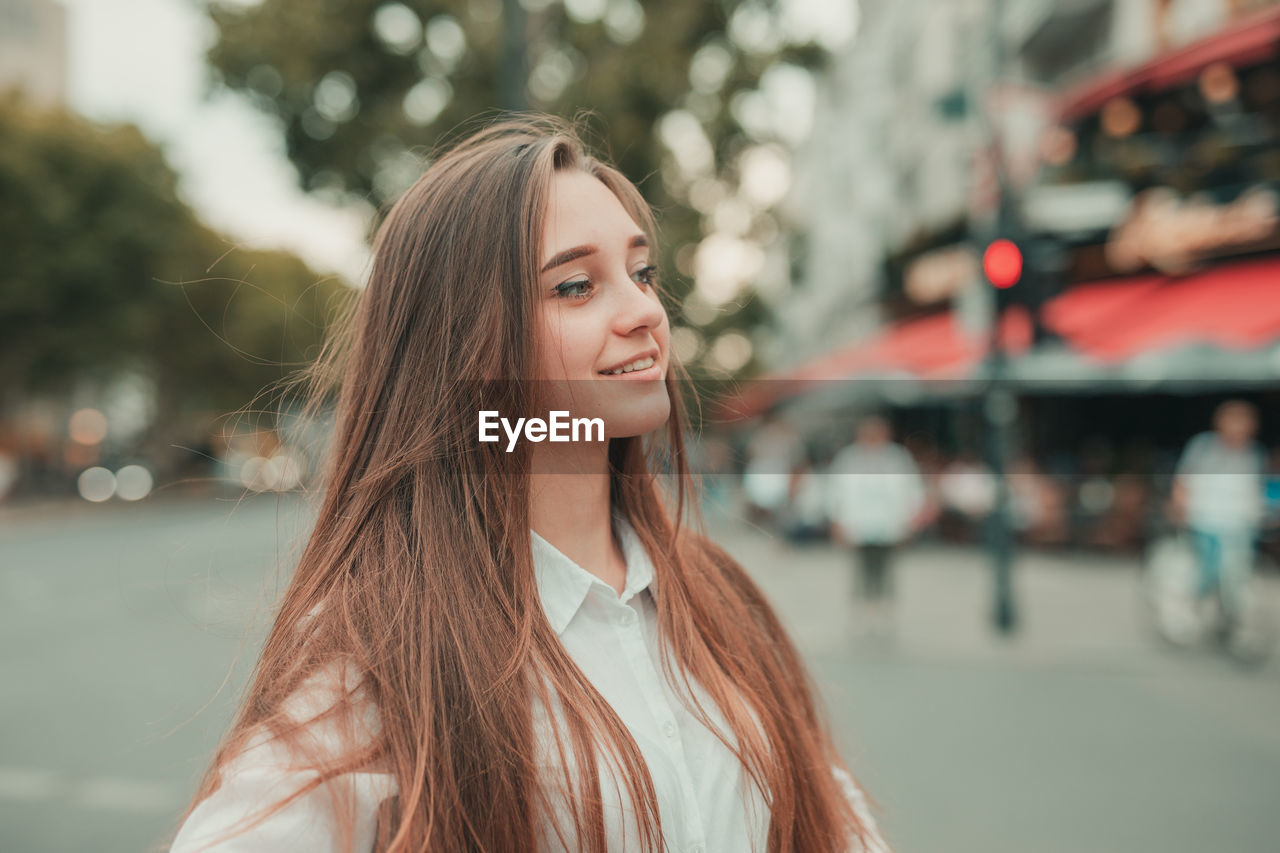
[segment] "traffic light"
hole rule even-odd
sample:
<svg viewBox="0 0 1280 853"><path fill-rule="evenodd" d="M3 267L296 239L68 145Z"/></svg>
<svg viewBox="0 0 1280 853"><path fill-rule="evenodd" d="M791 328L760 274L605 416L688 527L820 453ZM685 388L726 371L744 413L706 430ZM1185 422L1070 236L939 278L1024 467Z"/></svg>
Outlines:
<svg viewBox="0 0 1280 853"><path fill-rule="evenodd" d="M993 241L986 248L982 257L982 266L985 277L990 284L1001 290L1006 290L1017 284L1021 277L1023 268L1022 252L1016 244L1010 240L1001 238Z"/></svg>

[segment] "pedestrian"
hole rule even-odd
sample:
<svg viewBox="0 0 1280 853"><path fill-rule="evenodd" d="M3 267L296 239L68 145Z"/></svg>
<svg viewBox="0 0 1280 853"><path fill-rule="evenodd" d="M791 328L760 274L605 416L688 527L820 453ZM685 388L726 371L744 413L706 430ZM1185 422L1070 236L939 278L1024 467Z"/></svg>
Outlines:
<svg viewBox="0 0 1280 853"><path fill-rule="evenodd" d="M802 442L794 427L771 414L752 435L748 446L747 459L743 474L742 487L745 495L749 520L755 523L775 525L779 523L788 503L793 470L803 457Z"/></svg>
<svg viewBox="0 0 1280 853"><path fill-rule="evenodd" d="M1255 559L1254 552L1264 514L1264 488L1265 454L1254 438L1258 428L1258 415L1252 404L1242 400L1229 400L1218 406L1213 417L1213 430L1198 434L1189 441L1176 468L1172 497L1174 515L1189 531L1199 567L1199 580L1195 594L1201 602L1220 589L1221 614L1220 637L1227 638L1241 616Z"/></svg>
<svg viewBox="0 0 1280 853"><path fill-rule="evenodd" d="M377 233L370 279L314 375L340 384L334 433L317 520L287 589L238 714L184 817L172 851L427 851L887 851L859 787L834 747L800 657L756 585L732 556L684 523L684 491L669 506L648 461L653 444L665 441L681 490L689 480L682 439L684 415L662 289L656 275L655 222L637 189L619 172L587 153L570 123L534 115L491 123L440 156L392 208ZM561 409L605 423L602 440L490 442L478 441L478 412L507 418Z"/></svg>
<svg viewBox="0 0 1280 853"><path fill-rule="evenodd" d="M944 466L939 476L938 487L940 508L939 529L944 538L955 541L967 541L980 538L982 531L988 527L990 517L997 500L998 484L991 469L972 452L959 455Z"/></svg>
<svg viewBox="0 0 1280 853"><path fill-rule="evenodd" d="M826 496L825 479L807 455L797 466L791 478L788 500L780 517L783 535L789 543L799 545L820 542L828 537L828 521L826 513Z"/></svg>
<svg viewBox="0 0 1280 853"><path fill-rule="evenodd" d="M854 554L855 598L861 612L855 615L855 624L863 634L882 639L891 638L894 622L893 605L892 560L895 550L914 530L925 507L924 483L908 450L893 442L889 423L881 416L867 416L857 424L853 443L838 452L829 467L828 504L834 539Z"/></svg>

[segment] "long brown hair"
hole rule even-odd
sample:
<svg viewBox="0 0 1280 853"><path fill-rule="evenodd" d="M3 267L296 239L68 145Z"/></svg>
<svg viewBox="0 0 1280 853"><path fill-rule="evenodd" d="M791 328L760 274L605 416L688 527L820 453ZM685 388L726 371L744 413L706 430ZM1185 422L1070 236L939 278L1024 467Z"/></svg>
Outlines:
<svg viewBox="0 0 1280 853"><path fill-rule="evenodd" d="M316 773L307 791L340 774L371 769L391 775L398 789L379 814L377 848L392 851L514 851L532 848L549 811L564 804L538 766L534 700L562 713L554 747L583 771L563 778L572 835L582 850L605 851L607 842L597 769L607 761L625 782L645 849L663 847L655 789L639 749L618 717L575 664L542 613L535 581L529 522L530 455L524 442L513 452L476 441L476 411L536 412L535 385L518 374L533 358L541 225L554 172L577 168L603 181L657 246L654 218L638 190L622 174L587 152L574 125L545 115L502 120L482 128L439 157L391 209L376 234L370 279L305 377L315 406L328 386L339 387L336 416L317 519L285 593L242 706L187 812L219 787L221 771L262 732L304 755ZM844 767L814 703L815 692L801 660L757 586L728 554L684 522L689 477L683 439L685 416L677 381L688 376L672 357L666 384L672 407L665 435L611 439L609 450L612 506L632 525L652 560L664 669L674 683L697 682L714 701L733 731L717 733L736 754L769 807L769 851L838 851L866 833L831 771ZM340 686L322 717L349 722L371 703L378 723L336 752L316 749L291 702L301 687L336 665L357 676ZM654 454L663 453L677 488L674 513L654 472ZM338 824L349 840L354 822L349 797ZM264 818L289 800L264 808ZM705 709L691 709L710 725Z"/></svg>

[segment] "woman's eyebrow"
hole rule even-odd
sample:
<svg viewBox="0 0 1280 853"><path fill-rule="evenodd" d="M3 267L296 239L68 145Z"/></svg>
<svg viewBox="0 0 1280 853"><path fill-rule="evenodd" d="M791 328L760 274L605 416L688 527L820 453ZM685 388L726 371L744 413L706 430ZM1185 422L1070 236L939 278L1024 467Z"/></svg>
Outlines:
<svg viewBox="0 0 1280 853"><path fill-rule="evenodd" d="M542 268L540 272L545 273L554 268L595 253L599 250L595 245L583 245L559 253L552 257ZM631 238L628 244L628 248L637 248L649 246L647 238L644 234L637 234Z"/></svg>

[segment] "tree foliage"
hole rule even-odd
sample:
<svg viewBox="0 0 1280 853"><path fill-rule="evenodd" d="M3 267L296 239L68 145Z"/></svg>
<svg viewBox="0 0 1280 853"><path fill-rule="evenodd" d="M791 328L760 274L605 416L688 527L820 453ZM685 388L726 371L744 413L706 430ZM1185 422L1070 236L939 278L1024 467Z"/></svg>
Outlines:
<svg viewBox="0 0 1280 853"><path fill-rule="evenodd" d="M601 147L639 187L662 214L664 276L681 299L690 286L692 248L704 233L705 208L699 211L690 191L698 179L734 183L735 157L748 145L769 139L770 132L745 120L740 96L755 90L767 70L782 62L813 68L825 55L811 43L792 44L778 34L778 10L772 0L655 0L641 4L633 0L267 0L250 6L213 1L208 8L218 36L208 55L217 82L249 96L263 110L279 118L288 153L307 190L338 199L356 197L380 206L396 197L421 171L424 159L453 134L465 132L471 120L502 106L522 106L567 116L590 110ZM663 123L675 109L694 116L710 155L694 175L663 141ZM758 323L764 316L758 300L747 300L727 311L704 331ZM502 104L502 91L515 75L524 104ZM504 36L504 26L513 22L525 38L514 42ZM747 38L730 38L735 28Z"/></svg>
<svg viewBox="0 0 1280 853"><path fill-rule="evenodd" d="M61 111L37 110L12 95L0 101L0 232L5 235L6 259L0 267L0 386L9 405L29 394L60 395L81 381L106 381L123 370L147 375L155 386L158 430L179 429L185 414L196 420L239 408L273 380L315 354L334 300L348 290L336 280L321 278L289 253L239 249L202 224L180 198L177 178L160 151L133 126L101 126Z"/></svg>

